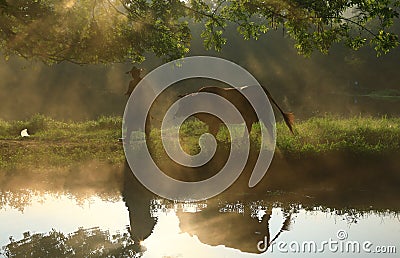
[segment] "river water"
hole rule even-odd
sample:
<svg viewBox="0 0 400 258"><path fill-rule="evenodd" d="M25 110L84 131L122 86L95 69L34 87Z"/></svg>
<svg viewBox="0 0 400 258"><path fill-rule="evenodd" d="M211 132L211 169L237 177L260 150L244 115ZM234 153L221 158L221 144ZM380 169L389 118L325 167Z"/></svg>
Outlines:
<svg viewBox="0 0 400 258"><path fill-rule="evenodd" d="M107 255L118 257L200 257L335 257L339 254L348 257L398 257L400 229L399 207L395 203L399 196L392 195L394 202L377 201L366 191L353 189L344 195L337 192L339 190L324 186L315 191L292 187L280 190L270 186L259 192L229 190L221 195L207 201L179 203L162 199L149 192L138 183L127 166L112 168L107 172L103 170L89 171L84 176L75 174L73 179L65 172L53 171L58 177L26 177L25 181L21 173L3 172L1 181L0 234L1 255L15 257L103 257ZM104 173L116 174L104 181ZM93 165L82 169L93 169Z"/></svg>

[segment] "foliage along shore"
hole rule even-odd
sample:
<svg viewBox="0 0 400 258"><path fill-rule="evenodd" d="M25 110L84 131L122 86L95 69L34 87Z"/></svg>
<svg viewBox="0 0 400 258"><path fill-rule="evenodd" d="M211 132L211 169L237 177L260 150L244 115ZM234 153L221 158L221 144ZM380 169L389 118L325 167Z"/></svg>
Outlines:
<svg viewBox="0 0 400 258"><path fill-rule="evenodd" d="M92 160L118 165L122 165L125 159L122 144L117 141L121 136L122 118L117 116L101 117L96 120L92 120L80 122L66 121L57 121L42 115L35 115L24 121L8 121L0 120L0 169L8 169L34 167L62 167ZM276 151L279 155L299 158L324 155L331 153L382 156L400 153L400 118L381 118L365 117L341 118L333 116L324 116L296 122L295 130L296 134L292 135L282 122L277 122L277 140ZM207 131L206 125L197 120L190 120L183 125L180 132L184 143L184 149L194 153L198 151L198 136ZM225 128L221 128L217 138L220 143L229 143L229 134ZM259 125L255 124L250 137L252 144L259 144L258 129ZM161 142L157 135L160 131L153 129L150 142L155 147L160 146ZM31 136L22 138L19 133L26 127Z"/></svg>

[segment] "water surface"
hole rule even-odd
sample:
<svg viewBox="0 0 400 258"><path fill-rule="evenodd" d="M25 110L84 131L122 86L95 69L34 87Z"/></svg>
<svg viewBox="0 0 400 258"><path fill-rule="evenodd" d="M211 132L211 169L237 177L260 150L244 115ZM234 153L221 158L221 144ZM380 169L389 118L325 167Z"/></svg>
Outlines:
<svg viewBox="0 0 400 258"><path fill-rule="evenodd" d="M79 169L87 173L75 173L72 179L67 172L53 171L60 176L57 183L50 177L45 176L27 177L26 182L20 172L3 172L0 188L1 195L0 224L1 233L0 240L3 256L52 257L85 257L89 255L97 257L107 254L117 257L276 257L286 256L307 257L335 257L339 254L349 257L395 257L399 251L400 222L397 192L380 192L366 191L355 187L345 192L337 190L338 183L332 181L329 189L326 178L312 189L305 183L303 188L288 182L288 187L270 185L256 192L238 190L235 186L216 198L196 203L179 203L158 198L141 186L127 167L110 167L101 170L91 165ZM374 253L377 248L385 249L386 254ZM385 196L392 195L392 201ZM118 175L113 178L106 175ZM271 177L271 182L278 182ZM380 193L382 198L378 201Z"/></svg>

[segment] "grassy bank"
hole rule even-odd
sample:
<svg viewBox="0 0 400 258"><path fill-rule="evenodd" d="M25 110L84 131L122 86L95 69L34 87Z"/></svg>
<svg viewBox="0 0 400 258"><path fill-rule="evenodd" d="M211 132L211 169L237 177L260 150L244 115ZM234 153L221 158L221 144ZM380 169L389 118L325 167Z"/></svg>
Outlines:
<svg viewBox="0 0 400 258"><path fill-rule="evenodd" d="M67 121L56 121L50 118L40 115L36 115L25 121L0 121L0 168L52 167L59 167L68 166L91 160L99 161L114 164L120 164L124 162L124 156L122 147L117 140L120 136L121 126L121 119L117 117L102 117L94 121L77 122ZM20 131L26 127L31 136L23 138L20 135Z"/></svg>
<svg viewBox="0 0 400 258"><path fill-rule="evenodd" d="M331 116L313 118L303 122L298 123L296 127L296 135L292 136L284 127L283 123L277 124L277 147L284 153L303 155L315 154L333 152L345 152L357 154L366 154L381 155L392 154L400 151L400 118L389 118L355 117L348 119L343 119Z"/></svg>
<svg viewBox="0 0 400 258"><path fill-rule="evenodd" d="M5 169L33 167L67 166L92 160L114 164L121 164L125 161L122 145L117 141L121 134L121 117L102 117L96 120L80 122L64 121L57 121L41 115L36 115L25 121L0 121L0 168ZM320 155L334 152L339 153L346 153L374 155L384 155L400 152L400 118L384 118L356 117L349 119L343 119L331 116L325 117L313 118L306 121L297 121L295 135L291 134L282 122L278 122L277 127L277 150L280 154L301 157L313 155ZM190 152L198 151L197 137L206 131L207 127L201 122L192 120L186 123L181 129L181 135L186 149ZM229 143L229 135L225 129L221 128L217 138L221 142ZM156 148L161 146L160 140L155 137L158 132L154 128L151 143ZM251 141L256 144L259 140L256 130L252 130ZM31 136L23 138L20 135L20 130L27 128ZM254 129L259 125L254 125Z"/></svg>

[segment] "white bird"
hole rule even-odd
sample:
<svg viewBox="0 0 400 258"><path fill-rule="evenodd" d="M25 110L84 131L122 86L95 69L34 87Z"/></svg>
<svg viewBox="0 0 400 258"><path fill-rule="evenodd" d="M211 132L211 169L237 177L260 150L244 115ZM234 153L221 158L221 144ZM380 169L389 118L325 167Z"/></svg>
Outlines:
<svg viewBox="0 0 400 258"><path fill-rule="evenodd" d="M28 133L28 129L23 129L20 133L21 137L29 137L30 135Z"/></svg>

